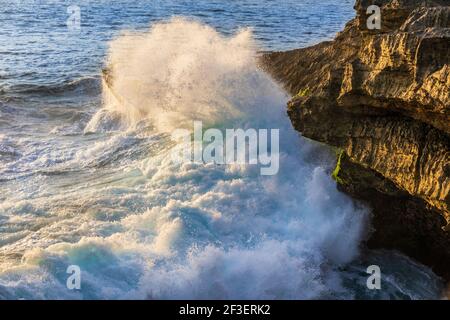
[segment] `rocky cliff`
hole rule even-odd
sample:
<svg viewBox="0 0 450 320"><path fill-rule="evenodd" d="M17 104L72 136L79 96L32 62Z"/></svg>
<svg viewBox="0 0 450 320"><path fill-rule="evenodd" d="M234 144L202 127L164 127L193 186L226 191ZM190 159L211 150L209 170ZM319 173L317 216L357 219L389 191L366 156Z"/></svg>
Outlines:
<svg viewBox="0 0 450 320"><path fill-rule="evenodd" d="M450 280L450 0L421 1L417 0L357 0L355 7L357 15L334 40L303 49L265 54L262 58L263 66L294 96L288 105L288 114L294 126L304 136L336 147L338 155L337 165L333 175L341 190L368 203L373 209L373 233L367 244L372 247L396 248L432 267L439 274ZM367 7L374 4L381 8L381 29L367 30Z"/></svg>

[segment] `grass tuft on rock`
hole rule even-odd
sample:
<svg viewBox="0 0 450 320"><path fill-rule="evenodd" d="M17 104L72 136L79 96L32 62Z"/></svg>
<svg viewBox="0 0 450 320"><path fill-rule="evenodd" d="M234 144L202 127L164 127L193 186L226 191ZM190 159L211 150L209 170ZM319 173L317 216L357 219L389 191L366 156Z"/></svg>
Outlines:
<svg viewBox="0 0 450 320"><path fill-rule="evenodd" d="M293 98L305 97L309 95L310 95L310 90L307 86L307 88L300 89L296 96Z"/></svg>
<svg viewBox="0 0 450 320"><path fill-rule="evenodd" d="M340 177L339 178L339 174L341 170L341 164L342 158L344 154L344 150L340 150L337 157L337 162L334 170L331 175L334 180L339 184L343 185L347 183Z"/></svg>

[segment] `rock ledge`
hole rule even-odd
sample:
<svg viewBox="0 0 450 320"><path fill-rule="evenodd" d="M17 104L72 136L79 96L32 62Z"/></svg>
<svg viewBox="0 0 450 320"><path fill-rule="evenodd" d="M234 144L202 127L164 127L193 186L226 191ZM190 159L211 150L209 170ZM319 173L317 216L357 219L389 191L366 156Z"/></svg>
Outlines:
<svg viewBox="0 0 450 320"><path fill-rule="evenodd" d="M450 4L448 0L423 1L415 0L357 0L355 6L357 15L333 41L324 42L312 47L284 52L267 53L262 58L263 66L294 96L288 105L288 114L295 128L307 137L341 149L339 171L333 174L341 190L370 204L373 209L374 232L368 246L399 249L433 268L439 274L450 280ZM366 30L367 7L373 4L381 7L381 30Z"/></svg>

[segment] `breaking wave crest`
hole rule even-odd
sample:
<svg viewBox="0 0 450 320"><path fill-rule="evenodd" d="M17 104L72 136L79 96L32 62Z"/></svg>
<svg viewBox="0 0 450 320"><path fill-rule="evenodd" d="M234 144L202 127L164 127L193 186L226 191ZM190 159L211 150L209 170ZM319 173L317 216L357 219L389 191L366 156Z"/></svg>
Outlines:
<svg viewBox="0 0 450 320"><path fill-rule="evenodd" d="M209 26L181 18L174 18L168 22L154 25L148 33L126 33L111 43L108 61L110 81L104 83L105 102L108 108L120 112L132 123L148 117L160 131L169 131L176 128L192 126L192 120L202 121L207 126L231 122L248 117L259 120L272 119L274 115L279 115L278 110L270 109L285 99L285 93L279 89L269 77L257 68L256 44L250 29L242 30L232 37L225 37Z"/></svg>

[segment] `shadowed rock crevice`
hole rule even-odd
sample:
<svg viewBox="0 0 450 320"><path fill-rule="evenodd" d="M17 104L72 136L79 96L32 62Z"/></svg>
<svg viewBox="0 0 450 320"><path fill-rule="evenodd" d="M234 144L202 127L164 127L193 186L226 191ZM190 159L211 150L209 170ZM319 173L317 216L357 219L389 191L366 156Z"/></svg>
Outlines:
<svg viewBox="0 0 450 320"><path fill-rule="evenodd" d="M448 1L391 0L365 1L356 1L356 16L333 41L324 42L308 48L265 54L262 58L263 66L294 96L288 105L288 114L294 127L306 137L340 148L344 151L339 172L340 189L370 204L374 214L373 225L375 230L369 242L370 246L397 248L431 266L440 274L450 280L450 156L450 5ZM367 7L373 4L381 6L382 30L366 30Z"/></svg>

